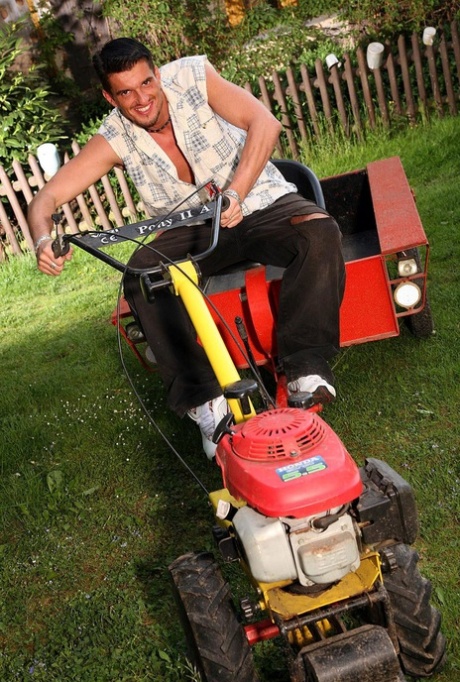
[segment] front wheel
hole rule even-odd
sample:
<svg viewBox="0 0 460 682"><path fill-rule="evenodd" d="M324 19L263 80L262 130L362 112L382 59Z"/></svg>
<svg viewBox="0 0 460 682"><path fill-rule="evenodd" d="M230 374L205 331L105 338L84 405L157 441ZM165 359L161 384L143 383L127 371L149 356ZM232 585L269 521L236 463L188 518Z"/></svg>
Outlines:
<svg viewBox="0 0 460 682"><path fill-rule="evenodd" d="M230 591L212 554L204 553L190 553L178 558L170 565L169 570L172 579L174 592L186 636L190 656L201 676L203 682L257 682L251 649L244 630L239 620L230 595Z"/></svg>
<svg viewBox="0 0 460 682"><path fill-rule="evenodd" d="M431 583L421 575L417 567L418 555L416 551L406 544L398 544L392 550L397 567L389 573L384 575L384 585L389 595L395 623L397 636L400 647L400 660L405 674L412 677L429 677L441 669L444 663L446 646L444 637L440 631L441 617L437 609L430 605Z"/></svg>

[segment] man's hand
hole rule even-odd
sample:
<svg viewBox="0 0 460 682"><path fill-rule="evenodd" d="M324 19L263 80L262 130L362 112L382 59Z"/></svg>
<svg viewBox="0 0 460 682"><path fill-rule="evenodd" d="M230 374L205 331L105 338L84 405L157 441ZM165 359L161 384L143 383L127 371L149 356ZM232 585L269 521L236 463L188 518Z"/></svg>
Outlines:
<svg viewBox="0 0 460 682"><path fill-rule="evenodd" d="M221 215L221 226L225 228L233 228L243 220L243 216L240 204L233 196L226 195L229 201L229 206Z"/></svg>
<svg viewBox="0 0 460 682"><path fill-rule="evenodd" d="M71 260L72 256L72 248L65 256L56 258L52 249L52 241L49 240L44 242L40 245L36 255L37 257L37 263L39 270L45 274L54 276L56 275L60 275L64 267L66 261Z"/></svg>

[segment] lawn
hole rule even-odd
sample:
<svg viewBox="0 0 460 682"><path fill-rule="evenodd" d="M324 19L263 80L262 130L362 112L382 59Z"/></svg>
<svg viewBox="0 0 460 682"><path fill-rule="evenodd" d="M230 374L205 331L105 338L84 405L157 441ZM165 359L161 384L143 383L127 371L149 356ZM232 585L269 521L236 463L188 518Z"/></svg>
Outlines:
<svg viewBox="0 0 460 682"><path fill-rule="evenodd" d="M168 584L167 565L186 550L213 548L210 533L212 518L205 493L170 448L170 442L209 490L220 483L217 468L202 455L198 430L189 420L179 420L166 410L161 383L154 373L146 373L129 353L122 352L135 392L122 370L115 330L109 319L118 294L118 274L80 251L60 278L48 278L38 272L31 256L0 264L1 307L0 342L2 389L0 396L1 443L0 546L0 679L7 681L86 682L173 682L193 679L186 663L184 642ZM452 118L389 136L376 136L365 145L321 148L307 160L321 177L362 167L370 160L401 155L431 246L429 294L437 332L428 340L414 339L404 327L399 338L344 349L335 363L340 398L323 413L360 465L367 455L385 460L414 485L422 529L417 544L422 572L433 581L433 604L442 611L449 656L445 670L435 678L443 682L460 680L460 637L457 626L460 603L458 568L460 560L460 431L458 413L460 402L460 244L457 233L460 220L460 118ZM258 656L264 680L288 680L279 653L274 647L264 646Z"/></svg>

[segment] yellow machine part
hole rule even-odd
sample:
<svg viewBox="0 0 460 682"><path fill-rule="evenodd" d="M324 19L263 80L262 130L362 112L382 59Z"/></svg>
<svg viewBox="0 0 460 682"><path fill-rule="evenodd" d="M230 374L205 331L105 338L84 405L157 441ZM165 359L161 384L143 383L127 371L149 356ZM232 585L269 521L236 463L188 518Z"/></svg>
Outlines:
<svg viewBox="0 0 460 682"><path fill-rule="evenodd" d="M173 287L176 295L180 296L195 328L219 383L223 390L227 386L240 380L238 372L217 328L204 300L202 293L198 287L198 275L194 264L189 260L178 265L170 266L169 271ZM251 404L249 414L243 414L239 400L233 399L228 401L237 423L244 421L255 415L255 411Z"/></svg>
<svg viewBox="0 0 460 682"><path fill-rule="evenodd" d="M364 551L361 557L361 563L357 570L346 575L340 582L313 595L293 593L289 592L284 589L290 585L292 581L283 581L276 583L265 583L255 581L244 561L240 562L260 596L259 605L263 611L267 611L274 621L274 613L284 620L290 620L297 616L301 616L340 602L372 591L377 581L382 581L381 562L378 552L370 551ZM234 498L227 489L221 489L210 493L210 500L215 513L219 500L228 502L237 508L244 506L245 502ZM313 638L307 626L290 632L291 643L303 646ZM328 620L322 620L315 624L323 633L326 638L332 627ZM230 526L231 522L218 519L218 523L225 528Z"/></svg>
<svg viewBox="0 0 460 682"><path fill-rule="evenodd" d="M382 580L380 558L377 552L366 552L361 557L361 563L357 570L348 574L335 585L313 595L293 594L282 589L290 583L273 584L259 583L258 587L262 593L264 602L269 611L278 614L284 621L350 598L371 591L377 580Z"/></svg>
<svg viewBox="0 0 460 682"><path fill-rule="evenodd" d="M232 496L226 488L224 488L219 490L210 492L209 494L209 498L213 508L214 514L216 515L218 505L219 501L229 502L233 507L238 508L246 506L246 502L237 499ZM229 521L219 519L216 517L218 524L224 528L228 528L232 523Z"/></svg>

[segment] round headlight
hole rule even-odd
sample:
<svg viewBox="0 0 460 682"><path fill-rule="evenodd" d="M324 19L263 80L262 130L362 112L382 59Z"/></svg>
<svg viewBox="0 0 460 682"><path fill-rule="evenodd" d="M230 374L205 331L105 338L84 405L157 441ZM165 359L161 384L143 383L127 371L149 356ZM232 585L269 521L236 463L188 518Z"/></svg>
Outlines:
<svg viewBox="0 0 460 682"><path fill-rule="evenodd" d="M415 259L411 258L411 259L398 260L398 273L400 277L403 277L416 274L418 271L418 267Z"/></svg>
<svg viewBox="0 0 460 682"><path fill-rule="evenodd" d="M400 306L408 309L413 307L420 302L422 295L420 287L413 282L401 282L396 288L394 292L394 301Z"/></svg>

